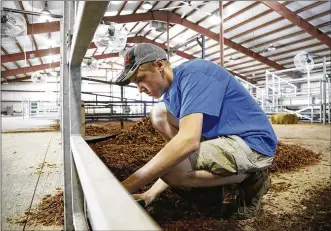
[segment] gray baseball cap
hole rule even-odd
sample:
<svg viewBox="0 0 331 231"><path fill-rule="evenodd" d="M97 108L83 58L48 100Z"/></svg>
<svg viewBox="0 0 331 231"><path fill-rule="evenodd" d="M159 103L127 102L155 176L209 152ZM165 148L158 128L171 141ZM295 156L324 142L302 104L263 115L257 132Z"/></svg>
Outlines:
<svg viewBox="0 0 331 231"><path fill-rule="evenodd" d="M167 53L161 48L153 44L147 43L142 43L135 46L129 50L126 54L124 58L125 67L123 72L118 75L115 79L115 84L122 86L128 85L130 83L130 79L133 74L137 71L140 65L159 59L163 60L167 60Z"/></svg>

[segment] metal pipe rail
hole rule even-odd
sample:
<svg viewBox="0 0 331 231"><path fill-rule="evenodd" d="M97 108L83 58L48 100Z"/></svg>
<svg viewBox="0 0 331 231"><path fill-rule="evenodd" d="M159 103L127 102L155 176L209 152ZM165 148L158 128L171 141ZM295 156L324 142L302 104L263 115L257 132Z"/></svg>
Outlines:
<svg viewBox="0 0 331 231"><path fill-rule="evenodd" d="M88 120L95 120L102 119L106 120L115 119L137 119L146 117L147 116L143 114L137 115L120 115L114 114L110 114L108 115L87 115L86 118Z"/></svg>
<svg viewBox="0 0 331 231"><path fill-rule="evenodd" d="M94 79L85 77L80 78L83 80L95 82L107 84L113 85L117 85L113 82L102 80ZM128 85L124 86L123 87L133 88L137 88L136 86Z"/></svg>
<svg viewBox="0 0 331 231"><path fill-rule="evenodd" d="M93 36L105 13L109 5L109 1L82 1L78 2L70 1L63 1L63 19L61 19L61 91L61 133L63 161L64 221L64 230L160 230L160 228L145 211L136 204L133 199L112 174L105 165L90 148L80 135L82 122L81 113L81 63L92 40Z"/></svg>
<svg viewBox="0 0 331 231"><path fill-rule="evenodd" d="M137 100L135 101L84 101L84 103L96 103L100 104L98 103L103 104L101 103L106 104L113 103L115 104L120 103L135 104L146 103L150 103L152 104L157 102L149 101Z"/></svg>
<svg viewBox="0 0 331 231"><path fill-rule="evenodd" d="M71 135L70 142L73 156L82 188L83 189L89 214L93 222L92 226L96 230L160 230L160 228L132 198L113 174L109 170L80 135Z"/></svg>

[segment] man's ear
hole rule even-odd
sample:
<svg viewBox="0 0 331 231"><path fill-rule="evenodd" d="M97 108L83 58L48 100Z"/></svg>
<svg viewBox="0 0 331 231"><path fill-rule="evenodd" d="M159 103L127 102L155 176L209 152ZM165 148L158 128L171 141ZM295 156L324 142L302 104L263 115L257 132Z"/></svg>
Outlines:
<svg viewBox="0 0 331 231"><path fill-rule="evenodd" d="M160 59L158 59L154 61L154 63L156 67L159 71L163 71L164 69L164 64L162 60Z"/></svg>

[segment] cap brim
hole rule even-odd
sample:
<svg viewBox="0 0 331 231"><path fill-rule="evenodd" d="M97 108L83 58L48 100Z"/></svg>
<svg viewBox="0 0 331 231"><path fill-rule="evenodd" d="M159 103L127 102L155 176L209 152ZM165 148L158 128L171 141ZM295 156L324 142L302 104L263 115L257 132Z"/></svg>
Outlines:
<svg viewBox="0 0 331 231"><path fill-rule="evenodd" d="M139 67L139 65L136 65L131 68L126 70L125 70L118 75L115 79L115 84L119 85L120 86L124 86L129 84L130 83L130 79L137 70Z"/></svg>

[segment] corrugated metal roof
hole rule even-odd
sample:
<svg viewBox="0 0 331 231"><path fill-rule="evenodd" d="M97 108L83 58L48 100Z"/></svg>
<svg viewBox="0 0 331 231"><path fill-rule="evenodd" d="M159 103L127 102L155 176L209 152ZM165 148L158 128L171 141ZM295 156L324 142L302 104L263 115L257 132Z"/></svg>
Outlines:
<svg viewBox="0 0 331 231"><path fill-rule="evenodd" d="M302 50L328 56L327 60L330 60L330 49L322 42L278 14L261 2L251 1L224 1L224 37L258 54L287 68L293 67L293 57ZM19 53L47 49L60 46L60 32L42 33L34 33L34 24L43 22L46 29L48 25L38 16L27 15L28 24L32 25L31 29L32 35L21 36L8 42L2 41L2 56ZM202 1L197 5L191 7L181 1L149 1L154 5L153 12L166 7L184 6L182 7L168 10L181 16L184 14L186 19L200 26L218 34L220 29L218 24L212 17L217 14L219 5L218 1ZM331 3L327 1L279 1L287 8L301 17L330 37L331 31ZM267 65L225 45L225 67L245 77L252 79L261 79L265 70L276 70ZM143 36L160 44L166 44L168 34L151 30L147 21L142 22L132 22L121 25L129 31L128 37ZM128 15L147 12L139 1L111 1L104 16ZM52 60L46 57L37 58L27 57L28 61L22 60L3 63L2 72L32 65L37 66L60 61L60 54L55 54ZM169 30L170 48L178 45L199 34L193 30L172 23ZM22 1L22 8L18 1L4 1L1 6L16 9L40 12L44 7L44 1ZM218 41L206 38L206 59L218 63L220 54ZM177 50L201 58L201 48L195 41ZM62 15L62 1L48 1L48 6L51 13ZM87 51L86 56L92 56L104 54L109 54L113 50L102 48L92 48ZM123 57L102 59L102 63L113 62L123 65ZM169 59L174 65L178 65L187 59L176 55ZM277 49L273 51L266 50L270 44L274 45ZM53 44L48 43L49 33ZM56 22L60 19L53 19L49 22ZM230 63L230 58L234 60ZM26 76L21 74L16 76Z"/></svg>

